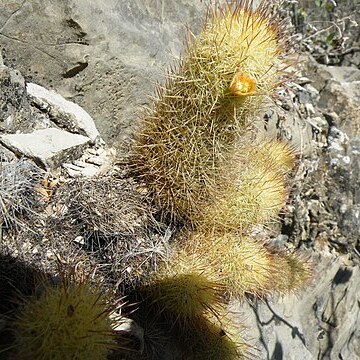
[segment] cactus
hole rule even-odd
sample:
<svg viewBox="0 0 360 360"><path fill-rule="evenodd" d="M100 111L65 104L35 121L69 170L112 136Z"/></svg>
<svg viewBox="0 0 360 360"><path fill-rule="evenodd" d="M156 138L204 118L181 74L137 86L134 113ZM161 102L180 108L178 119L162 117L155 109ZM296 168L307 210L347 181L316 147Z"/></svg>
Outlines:
<svg viewBox="0 0 360 360"><path fill-rule="evenodd" d="M202 32L196 37L189 37L186 53L180 62L177 69L170 73L164 87L159 87L153 108L145 117L135 142L133 164L153 194L155 199L162 209L170 213L172 218L193 222L193 218L216 196L220 184L228 183L224 169L240 135L244 133L253 119L255 113L261 106L265 95L270 95L281 80L283 61L280 57L282 50L280 28L273 20L267 10L266 2L262 2L257 9L253 10L251 1L244 0L227 4L210 14Z"/></svg>
<svg viewBox="0 0 360 360"><path fill-rule="evenodd" d="M200 229L216 229L221 231L224 229L244 231L257 224L266 223L278 217L279 211L283 208L286 203L288 193L283 174L279 170L279 166L273 162L269 162L265 163L259 156L259 152L248 152L247 160L242 156L236 156L230 161L226 172L229 179L232 179L227 186L223 186L218 192L216 200L204 208L198 215L198 222Z"/></svg>
<svg viewBox="0 0 360 360"><path fill-rule="evenodd" d="M312 264L303 256L296 252L286 252L275 252L273 255L273 259L274 269L272 275L272 279L273 287L280 293L290 293L299 291L309 284L312 279Z"/></svg>
<svg viewBox="0 0 360 360"><path fill-rule="evenodd" d="M208 312L216 312L224 303L224 286L220 283L218 274L214 273L209 264L200 259L198 255L187 255L181 251L174 254L174 257L154 274L149 283L144 286L142 290L154 305L158 306L161 312L173 322L178 322L182 325L187 325L193 322L197 318Z"/></svg>
<svg viewBox="0 0 360 360"><path fill-rule="evenodd" d="M278 172L286 176L290 174L294 167L296 163L296 154L294 149L284 141L276 140L268 141L258 144L260 145L252 150L258 152L257 158L264 163L270 163L275 165Z"/></svg>
<svg viewBox="0 0 360 360"><path fill-rule="evenodd" d="M266 96L271 96L275 87L283 80L285 62L282 52L285 41L277 19L271 17L265 0L254 11L252 0L238 0L219 7L210 12L202 32L196 37L190 34L185 54L176 68L171 71L164 86L158 87L152 110L148 110L136 139L132 159L133 165L163 212L185 224L186 241L177 241L178 249L166 264L162 265L142 289L151 301L172 324L181 324L190 335L189 344L195 339L196 346L190 347L189 359L235 359L244 357L244 347L231 339L218 321L230 297L243 298L246 292L261 298L276 291L281 294L299 289L309 280L311 271L308 263L297 255L273 250L264 242L254 240L248 235L254 226L274 221L286 203L288 195L287 180L297 160L292 147L278 140L256 143L247 134Z"/></svg>
<svg viewBox="0 0 360 360"><path fill-rule="evenodd" d="M307 260L294 253L289 253L273 249L266 243L262 241L257 241L249 237L236 232L230 231L222 234L216 233L194 233L187 243L185 249L190 254L196 254L202 258L215 273L219 276L218 281L224 285L229 296L241 298L247 293L260 297L276 292L282 294L296 291L302 288L311 279L311 267Z"/></svg>
<svg viewBox="0 0 360 360"><path fill-rule="evenodd" d="M55 359L106 359L110 350L117 348L116 338L112 328L112 322L108 314L114 309L108 303L108 297L99 289L92 289L88 281L74 282L72 278L64 278L62 284L58 285L45 284L40 295L22 299L17 317L14 323L16 338L16 353L15 358L24 359L37 359L42 360Z"/></svg>
<svg viewBox="0 0 360 360"><path fill-rule="evenodd" d="M219 279L226 287L226 291L229 295L243 298L246 292L255 295L262 296L269 292L273 267L271 255L267 250L262 243L236 233L231 232L223 234L194 234L192 239L188 240L187 249L190 253L196 253L208 262L209 266L212 266L215 272L219 275Z"/></svg>
<svg viewBox="0 0 360 360"><path fill-rule="evenodd" d="M188 331L184 339L185 343L184 345L188 350L189 354L188 358L196 360L216 360L220 359L225 360L242 359L246 359L250 357L249 347L242 338L242 329L231 320L228 314L221 312L216 317L212 315L201 317Z"/></svg>

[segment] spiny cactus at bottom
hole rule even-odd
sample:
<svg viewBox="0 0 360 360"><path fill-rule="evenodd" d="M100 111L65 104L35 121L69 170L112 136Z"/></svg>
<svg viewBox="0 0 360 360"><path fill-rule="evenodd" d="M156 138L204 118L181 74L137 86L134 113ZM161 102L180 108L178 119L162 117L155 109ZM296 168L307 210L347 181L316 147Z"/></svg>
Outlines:
<svg viewBox="0 0 360 360"><path fill-rule="evenodd" d="M197 318L208 312L216 312L225 303L224 296L225 289L219 280L219 276L214 272L207 262L205 262L196 255L187 255L184 253L180 252L176 255L176 259L172 259L155 273L141 291L153 305L157 307L158 311L173 322L177 322L185 326L192 322Z"/></svg>
<svg viewBox="0 0 360 360"><path fill-rule="evenodd" d="M15 354L13 358L23 360L40 360L89 359L97 360L106 359L110 351L117 348L117 339L112 327L112 322L109 316L113 308L108 304L109 298L99 289L94 289L87 280L76 282L71 279L64 278L60 285L45 284L40 295L21 299L14 327L16 338Z"/></svg>
<svg viewBox="0 0 360 360"><path fill-rule="evenodd" d="M197 360L213 360L217 359L228 360L239 360L249 358L251 352L249 347L244 341L242 337L243 329L236 325L224 311L221 311L216 317L212 314L199 318L192 326L188 328L183 340L188 355L188 359Z"/></svg>
<svg viewBox="0 0 360 360"><path fill-rule="evenodd" d="M244 299L245 294L251 294L259 298L276 293L282 295L298 291L311 280L311 266L308 261L297 254L274 250L267 244L233 232L229 232L221 236L217 233L207 234L198 233L193 235L178 253L174 253L169 264L155 275L147 285L144 293L148 295L147 302L152 314L156 314L164 320L173 331L176 325L176 337L183 338L186 358L194 360L242 359L249 358L250 348L240 337L241 331L233 325L229 317L224 315L229 299L234 298ZM194 256L201 259L202 266L193 262Z"/></svg>

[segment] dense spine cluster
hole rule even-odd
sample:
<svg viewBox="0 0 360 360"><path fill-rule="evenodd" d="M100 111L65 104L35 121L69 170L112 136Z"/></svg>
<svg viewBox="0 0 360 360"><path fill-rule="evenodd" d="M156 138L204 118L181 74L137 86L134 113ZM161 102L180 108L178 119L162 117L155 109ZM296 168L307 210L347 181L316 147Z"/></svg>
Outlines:
<svg viewBox="0 0 360 360"><path fill-rule="evenodd" d="M118 347L116 334L113 330L113 322L110 317L110 313L115 309L109 304L109 299L104 292L91 286L88 279L78 281L72 276L63 276L61 284L53 285L47 282L42 285L40 294L29 297L24 297L20 302L20 307L14 325L16 337L16 344L14 358L23 360L30 359L46 360L51 359L57 360L70 359L84 359L105 360L112 350Z"/></svg>
<svg viewBox="0 0 360 360"><path fill-rule="evenodd" d="M241 135L245 133L262 104L264 96L269 95L282 79L283 74L280 70L284 65L279 56L281 52L279 29L267 13L265 1L254 11L249 0L225 5L210 13L202 31L197 37L189 36L186 53L176 69L169 73L165 86L159 87L153 109L149 111L143 122L143 126L137 138L134 153L134 163L159 205L171 214L173 218L192 222L204 205L212 201L222 183L228 180L223 174L224 166L233 155Z"/></svg>
<svg viewBox="0 0 360 360"><path fill-rule="evenodd" d="M134 164L158 205L174 220L188 225L188 233L178 243L171 259L145 285L146 292L161 309L170 316L172 322L181 320L186 329L196 332L201 328L208 345L202 350L196 346L190 358L223 359L242 358L246 352L244 346L236 347L237 340L224 348L220 345L232 340L219 329L222 310L230 297L242 298L247 294L262 297L277 292L282 294L300 289L310 278L311 270L309 264L297 254L272 249L267 242L254 240L249 234L256 225L266 225L275 220L286 204L288 196L288 179L296 163L294 151L289 145L278 140L270 140L259 143L253 138L252 125L266 98L272 96L275 88L283 81L284 73L283 46L285 42L278 20L270 15L265 0L254 10L252 1L240 0L210 10L203 29L198 36L189 35L187 50L178 67L169 74L165 86L159 87L153 108L145 117L134 150ZM214 342L225 351L224 355L206 353ZM193 325L210 314L217 314L215 324L202 320L200 328Z"/></svg>

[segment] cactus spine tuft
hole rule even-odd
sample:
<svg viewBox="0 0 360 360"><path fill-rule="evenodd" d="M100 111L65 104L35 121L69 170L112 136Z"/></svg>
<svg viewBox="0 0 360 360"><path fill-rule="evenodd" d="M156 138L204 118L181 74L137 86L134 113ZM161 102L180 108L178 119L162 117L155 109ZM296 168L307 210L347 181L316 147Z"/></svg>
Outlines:
<svg viewBox="0 0 360 360"><path fill-rule="evenodd" d="M178 322L182 325L187 325L193 322L197 318L208 312L216 313L220 307L224 304L224 293L225 289L219 280L219 276L213 271L211 267L197 256L191 255L187 255L183 252L178 252L165 267L158 271L144 288L145 293L155 305L159 306L160 310L165 316L170 317L172 321Z"/></svg>
<svg viewBox="0 0 360 360"><path fill-rule="evenodd" d="M105 294L98 289L92 289L88 281L74 282L72 278L64 278L61 285L56 285L45 284L40 296L23 299L18 316L15 322L15 326L17 338L17 357L21 359L36 359L43 360L52 359L56 360L69 359L92 359L97 360L106 359L109 352L117 347L115 334L112 329L112 322L109 315L112 309L108 304L108 300Z"/></svg>
<svg viewBox="0 0 360 360"><path fill-rule="evenodd" d="M197 215L217 194L219 186L228 182L224 170L238 139L248 128L264 99L264 95L270 95L283 76L281 69L283 62L281 58L282 40L279 27L275 26L264 1L257 9L253 11L251 1L240 1L233 4L228 4L213 12L208 18L203 30L197 37L189 37L186 53L180 62L177 69L170 73L164 87L159 87L153 110L149 111L143 122L141 130L137 137L133 155L134 166L144 180L162 209L171 214L172 218L193 222Z"/></svg>

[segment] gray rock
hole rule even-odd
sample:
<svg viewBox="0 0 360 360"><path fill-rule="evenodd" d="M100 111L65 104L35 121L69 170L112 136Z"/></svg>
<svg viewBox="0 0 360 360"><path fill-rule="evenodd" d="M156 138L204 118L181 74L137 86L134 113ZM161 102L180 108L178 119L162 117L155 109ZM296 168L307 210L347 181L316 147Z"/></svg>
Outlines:
<svg viewBox="0 0 360 360"><path fill-rule="evenodd" d="M123 336L130 338L136 338L137 342L139 345L138 349L142 354L145 346L144 333L144 329L141 327L133 320L117 314L112 313L110 316L114 324L113 329L120 337Z"/></svg>
<svg viewBox="0 0 360 360"><path fill-rule="evenodd" d="M359 115L360 107L360 70L354 67L346 66L327 66L316 63L313 59L309 58L307 62L307 73L314 81L312 84L319 92L320 97L317 104L324 113L332 113L336 114L338 120L334 125L341 126L346 131L350 133L360 133Z"/></svg>
<svg viewBox="0 0 360 360"><path fill-rule="evenodd" d="M48 129L38 130L28 134L6 134L0 136L0 142L17 154L31 158L39 164L47 169L52 169L60 166L63 162L75 159L81 155L85 145L92 141L88 138L81 135L71 133L61 130L53 128Z"/></svg>
<svg viewBox="0 0 360 360"><path fill-rule="evenodd" d="M359 246L359 220L358 211L360 203L359 189L360 185L360 163L359 150L360 118L359 114L360 106L360 82L356 79L360 78L360 71L354 68L346 67L342 68L319 65L310 60L308 66L316 79L321 77L323 85L319 92L320 97L319 104L322 108L323 116L317 116L306 120L319 132L313 136L315 146L311 153L318 158L318 169L305 169L295 180L296 185L293 194L295 209L292 214L288 213L284 217L292 217L287 222L292 223L290 236L292 241L315 245L324 242L341 253L345 252L354 253L354 261L358 262L359 258L356 252ZM323 153L318 153L318 148L323 148ZM316 80L314 86L318 85Z"/></svg>
<svg viewBox="0 0 360 360"><path fill-rule="evenodd" d="M317 63L315 59L310 56L305 57L306 65L306 76L312 79L312 84L319 92L323 89L329 79L332 79L339 83L359 81L360 79L360 70L355 67L349 66L329 66Z"/></svg>
<svg viewBox="0 0 360 360"><path fill-rule="evenodd" d="M19 69L26 78L47 88L53 88L66 98L76 102L92 115L103 138L109 143L117 144L132 132L141 112L142 106L149 103L148 95L153 95L156 81L163 81L166 70L183 51L186 27L196 31L205 15L206 1L198 0L169 0L163 1L141 0L110 0L101 2L97 0L71 0L67 1L39 0L30 0L23 2L11 0L2 0L1 4L0 33L5 64Z"/></svg>
<svg viewBox="0 0 360 360"><path fill-rule="evenodd" d="M94 165L83 162L80 165L79 162L75 162L75 164L68 163L64 163L63 166L67 172L69 176L74 178L83 177L92 177L99 174L100 170L99 166Z"/></svg>
<svg viewBox="0 0 360 360"><path fill-rule="evenodd" d="M65 99L60 95L43 87L33 83L28 83L26 87L27 93L31 100L37 104L42 109L47 110L54 120L56 122L70 131L78 131L89 137L94 142L99 135L94 122L90 115L78 105Z"/></svg>
<svg viewBox="0 0 360 360"><path fill-rule="evenodd" d="M347 259L324 253L312 257L316 268L313 284L304 292L294 295L286 296L280 299L269 301L251 301L236 310L247 313L245 320L249 332L249 336L254 338L256 347L260 350L259 359L291 359L295 360L332 359L360 359L360 308L356 299L360 289L360 269L349 264Z"/></svg>
<svg viewBox="0 0 360 360"><path fill-rule="evenodd" d="M327 66L319 64L318 67L320 72L324 78L325 79L329 79L331 78L338 82L342 83L343 82L349 82L360 81L360 69L354 68L356 67L346 66Z"/></svg>

